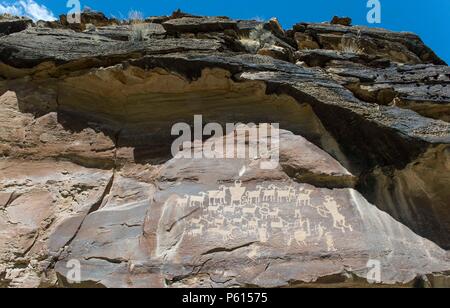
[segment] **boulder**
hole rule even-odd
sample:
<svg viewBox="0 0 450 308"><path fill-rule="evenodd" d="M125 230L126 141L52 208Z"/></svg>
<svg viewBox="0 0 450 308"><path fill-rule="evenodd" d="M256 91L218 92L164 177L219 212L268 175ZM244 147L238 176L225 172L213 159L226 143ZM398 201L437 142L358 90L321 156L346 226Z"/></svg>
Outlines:
<svg viewBox="0 0 450 308"><path fill-rule="evenodd" d="M450 71L448 66L422 65L418 65L373 69L369 72L363 67L346 68L340 67L338 68L330 67L328 71L344 78L340 80L357 96L367 101L382 105L394 105L399 107L413 110L427 117L443 120L449 122L450 120L450 87L448 86Z"/></svg>
<svg viewBox="0 0 450 308"><path fill-rule="evenodd" d="M334 16L331 22L331 24L347 26L351 26L352 24L352 19L348 17L342 17Z"/></svg>
<svg viewBox="0 0 450 308"><path fill-rule="evenodd" d="M303 33L297 32L294 35L296 41L298 46L298 49L302 50L307 49L320 49L320 47L318 43L310 36Z"/></svg>
<svg viewBox="0 0 450 308"><path fill-rule="evenodd" d="M294 31L306 34L314 38L320 44L321 48L349 52L349 51L363 53L383 57L395 62L411 64L426 63L439 64L437 65L446 64L429 48L428 48L418 36L412 33L398 32L394 32L383 29L362 27L357 26L349 27L338 24L299 23L293 26Z"/></svg>
<svg viewBox="0 0 450 308"><path fill-rule="evenodd" d="M78 31L86 30L87 25L92 25L98 27L108 26L114 24L118 24L118 21L114 19L110 19L101 12L91 11L83 11L80 15L80 23L69 23L66 15L60 15L59 22L62 26Z"/></svg>
<svg viewBox="0 0 450 308"><path fill-rule="evenodd" d="M256 52L260 55L269 56L275 59L286 61L291 61L293 55L289 53L289 50L273 45L267 45L260 49Z"/></svg>

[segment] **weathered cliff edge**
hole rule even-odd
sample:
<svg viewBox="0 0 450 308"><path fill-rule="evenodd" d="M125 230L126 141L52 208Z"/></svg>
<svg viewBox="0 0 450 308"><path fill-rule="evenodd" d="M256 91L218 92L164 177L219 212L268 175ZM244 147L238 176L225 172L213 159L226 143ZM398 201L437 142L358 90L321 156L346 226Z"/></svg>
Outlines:
<svg viewBox="0 0 450 308"><path fill-rule="evenodd" d="M176 12L172 15L122 23L93 12L82 14L82 25L69 25L63 16L59 22L34 24L26 19L2 17L0 26L0 287L98 286L103 287L288 287L367 286L373 264L380 264L381 282L372 286L449 287L450 175L450 69L415 34L328 23L299 23L286 32L275 19L268 22L233 20L223 17L202 17ZM172 124L182 122L192 123L194 114L202 114L205 122L232 123L281 123L280 164L276 170L262 170L257 159L201 160L172 158L170 154ZM70 285L69 260L77 260L81 265L81 284Z"/></svg>

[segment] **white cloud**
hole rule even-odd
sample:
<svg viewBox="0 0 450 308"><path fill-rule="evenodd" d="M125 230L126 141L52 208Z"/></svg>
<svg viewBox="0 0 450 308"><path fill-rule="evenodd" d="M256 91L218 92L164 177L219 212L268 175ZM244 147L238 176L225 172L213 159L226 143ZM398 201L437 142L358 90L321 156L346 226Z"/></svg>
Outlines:
<svg viewBox="0 0 450 308"><path fill-rule="evenodd" d="M0 2L0 14L8 14L17 16L22 14L22 10L18 7L14 5L10 5L3 3L2 5Z"/></svg>
<svg viewBox="0 0 450 308"><path fill-rule="evenodd" d="M56 20L56 18L52 12L46 7L37 3L33 0L21 0L14 3L0 3L0 15L5 13L18 16L25 16L30 18L36 21L41 20L49 21Z"/></svg>

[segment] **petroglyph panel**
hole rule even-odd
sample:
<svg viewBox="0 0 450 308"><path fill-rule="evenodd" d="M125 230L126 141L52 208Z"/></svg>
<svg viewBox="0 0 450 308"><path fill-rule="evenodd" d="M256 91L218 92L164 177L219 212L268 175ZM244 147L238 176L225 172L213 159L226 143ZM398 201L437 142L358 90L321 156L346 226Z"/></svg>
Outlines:
<svg viewBox="0 0 450 308"><path fill-rule="evenodd" d="M178 222L183 218L182 228L176 232L183 233L184 240L195 241L214 240L216 247L226 243L244 241L264 244L269 242L273 245L286 249L298 249L314 246L328 252L337 251L336 242L347 234L354 232L356 228L348 217L354 217L351 206L348 202L348 194L343 191L320 189L307 185L302 185L291 183L284 185L263 184L255 186L247 186L238 181L231 185L222 185L217 189L205 190L191 195L187 194L182 196L172 195L164 204L165 212L177 213L178 218L171 218ZM254 252L251 257L255 257Z"/></svg>

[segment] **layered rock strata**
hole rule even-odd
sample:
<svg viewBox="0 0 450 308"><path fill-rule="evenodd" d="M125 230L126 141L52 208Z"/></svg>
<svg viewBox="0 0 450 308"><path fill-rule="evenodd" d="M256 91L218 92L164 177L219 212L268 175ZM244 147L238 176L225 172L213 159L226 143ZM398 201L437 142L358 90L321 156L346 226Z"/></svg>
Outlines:
<svg viewBox="0 0 450 308"><path fill-rule="evenodd" d="M274 287L381 286L448 287L450 232L449 192L450 178L449 68L414 34L352 26L348 19L335 18L332 23L316 24L300 23L285 31L276 19L266 22L235 20L224 17L202 17L182 13L127 22L107 19L102 13L86 12L77 28L62 18L58 22L33 24L28 20L5 18L0 23L0 287ZM241 125L234 126L222 136L206 136L172 156L173 124L184 123L194 129L194 115L201 115L204 124L254 123L260 129L265 123L280 125L278 144L270 150L278 153L278 163L274 169L263 169L260 139L244 135L244 153L258 153L238 158L189 158L189 154L202 153L207 145L226 144L231 137L242 134ZM80 265L79 283L73 283L73 265Z"/></svg>

